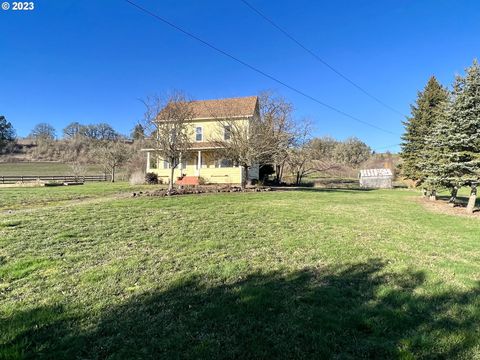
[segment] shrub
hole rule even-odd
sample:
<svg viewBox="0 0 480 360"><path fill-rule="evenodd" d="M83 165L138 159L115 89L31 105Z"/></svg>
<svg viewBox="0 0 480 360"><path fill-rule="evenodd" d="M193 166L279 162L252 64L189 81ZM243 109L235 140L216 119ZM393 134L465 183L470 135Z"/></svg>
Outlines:
<svg viewBox="0 0 480 360"><path fill-rule="evenodd" d="M150 172L145 174L145 182L148 184L158 184L158 175L156 173Z"/></svg>
<svg viewBox="0 0 480 360"><path fill-rule="evenodd" d="M132 173L129 179L129 183L132 185L138 185L145 184L146 180L146 175L141 171L136 171Z"/></svg>

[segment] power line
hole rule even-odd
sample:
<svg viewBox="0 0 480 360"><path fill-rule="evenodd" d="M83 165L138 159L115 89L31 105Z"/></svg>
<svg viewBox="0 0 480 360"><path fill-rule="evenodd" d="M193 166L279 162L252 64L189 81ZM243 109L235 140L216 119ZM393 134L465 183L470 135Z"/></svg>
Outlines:
<svg viewBox="0 0 480 360"><path fill-rule="evenodd" d="M252 10L291 40L321 63L353 86L372 99L386 108L398 114L403 117L405 116L404 114L387 104L372 94L356 83L323 59L314 52L305 46L299 41L278 25L272 20L245 0L240 0L248 7Z"/></svg>
<svg viewBox="0 0 480 360"><path fill-rule="evenodd" d="M399 135L390 131L360 119L320 100L292 86L257 68L234 56L191 33L178 26L130 0L125 0L125 1L143 12L164 23L203 44L212 49L260 74L305 97L333 111L358 122L386 133L394 135Z"/></svg>

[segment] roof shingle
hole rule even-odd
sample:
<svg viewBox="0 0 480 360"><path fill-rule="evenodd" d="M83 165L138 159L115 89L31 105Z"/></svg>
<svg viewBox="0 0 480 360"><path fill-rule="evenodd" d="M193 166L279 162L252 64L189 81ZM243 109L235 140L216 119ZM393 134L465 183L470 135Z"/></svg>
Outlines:
<svg viewBox="0 0 480 360"><path fill-rule="evenodd" d="M188 103L191 107L191 110L193 114L193 119L210 119L230 117L247 117L255 115L258 99L257 95L248 97L229 98L223 99L201 100L192 101ZM159 115L159 119L162 119L162 110Z"/></svg>

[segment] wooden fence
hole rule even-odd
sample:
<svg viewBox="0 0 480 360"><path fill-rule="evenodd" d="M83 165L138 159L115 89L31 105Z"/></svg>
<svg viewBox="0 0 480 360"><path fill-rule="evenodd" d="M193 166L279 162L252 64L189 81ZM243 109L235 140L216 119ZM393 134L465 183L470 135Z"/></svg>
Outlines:
<svg viewBox="0 0 480 360"><path fill-rule="evenodd" d="M52 181L75 182L86 182L105 181L109 181L110 177L104 174L102 175L88 175L84 176L64 175L65 176L57 175L53 176L43 175L33 176L35 175L19 176L8 176L0 175L0 184L5 184L21 182L31 182L39 180L42 181Z"/></svg>

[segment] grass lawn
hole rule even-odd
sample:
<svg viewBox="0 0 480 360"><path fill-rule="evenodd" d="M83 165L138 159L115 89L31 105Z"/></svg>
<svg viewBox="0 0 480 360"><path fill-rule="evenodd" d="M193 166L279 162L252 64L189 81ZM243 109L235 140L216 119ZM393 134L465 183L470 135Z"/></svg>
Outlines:
<svg viewBox="0 0 480 360"><path fill-rule="evenodd" d="M30 210L57 205L69 205L67 206L77 205L77 202L84 200L90 200L105 201L114 200L122 195L129 196L134 191L139 191L153 188L151 186L143 185L132 186L124 182L108 183L88 183L79 186L43 187L21 188L23 187L0 188L0 211L11 210ZM65 211L62 207L56 211Z"/></svg>
<svg viewBox="0 0 480 360"><path fill-rule="evenodd" d="M324 358L349 359L480 358L480 222L478 218L459 217L430 212L412 198L419 194L406 190L361 191L311 189L307 190L240 194L230 193L164 198L123 196L131 190L127 184L92 184L79 187L0 189L0 358L103 359L265 359Z"/></svg>

